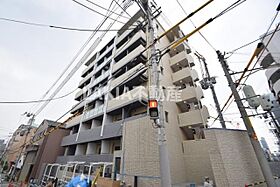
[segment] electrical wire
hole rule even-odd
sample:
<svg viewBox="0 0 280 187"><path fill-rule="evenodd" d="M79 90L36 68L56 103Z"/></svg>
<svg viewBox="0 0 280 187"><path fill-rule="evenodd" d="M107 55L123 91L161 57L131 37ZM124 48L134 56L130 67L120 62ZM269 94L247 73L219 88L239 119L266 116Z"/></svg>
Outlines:
<svg viewBox="0 0 280 187"><path fill-rule="evenodd" d="M124 9L116 0L112 0L115 1L118 6L131 18L132 16L125 10L127 9Z"/></svg>
<svg viewBox="0 0 280 187"><path fill-rule="evenodd" d="M34 103L38 103L48 101L56 100L64 98L75 92L77 89L74 90L66 94L55 98L43 100L42 99L40 100L36 100L20 101L0 101L0 104L23 104Z"/></svg>
<svg viewBox="0 0 280 187"><path fill-rule="evenodd" d="M267 38L267 35L276 18L277 17L279 12L277 12L268 28L261 42L261 44L266 36ZM259 54L257 59L255 63L254 64L252 69L254 69L261 57L265 50L262 50L260 54ZM278 24L275 30L271 36L269 40L264 48L265 49L266 49L269 43L277 30L279 26L279 24ZM245 68L241 77L239 78L237 86L237 88L239 84L244 77L243 78L244 74L245 73L249 70L246 68ZM228 103L227 102L231 99L233 95L231 93L231 95L228 99L224 106L223 105L222 112L224 108ZM244 85L245 83L248 79L251 74L251 72L249 72L249 75L247 75L244 82L243 83Z"/></svg>
<svg viewBox="0 0 280 187"><path fill-rule="evenodd" d="M91 54L87 54L96 48L91 49L93 48L96 43L100 42L102 40L99 38L97 38L93 44L84 55L80 60L76 66L71 71L63 81L49 98L51 98L55 96L59 91L68 81L77 70L82 64L85 57L85 55L89 55ZM65 73L69 67L73 64L78 57L90 42L92 39L97 33L98 32L93 32L91 35L81 48L64 71L63 73ZM100 29L104 24L107 20L111 14L106 14L107 18L106 16L97 27L97 29ZM50 101L46 101L36 112L35 115L38 115ZM117 21L113 21L108 27L109 28ZM105 32L101 37L101 38L105 36L107 32ZM57 81L64 75L62 73L58 80ZM109 9L111 7L112 3L112 1L110 5ZM57 83L55 83L51 86L53 86ZM114 9L115 5L114 7L111 9ZM51 89L52 88L48 89L51 90ZM46 94L45 95L46 97Z"/></svg>
<svg viewBox="0 0 280 187"><path fill-rule="evenodd" d="M107 29L109 30L103 29L91 29L77 28L61 26L51 25L39 23L31 22L20 20L8 18L2 17L0 17L0 20L11 22L22 24L34 26L41 27L45 27L53 29L57 29L64 30L73 31L90 32L101 32L116 31L123 30L121 29ZM126 30L131 30L129 29L123 29Z"/></svg>
<svg viewBox="0 0 280 187"><path fill-rule="evenodd" d="M242 3L237 4L235 3L229 7L215 17L215 19L223 15L227 12L231 10L237 6ZM72 108L69 110L64 114L57 120L56 121L56 122L69 113L72 109ZM54 129L48 133L46 133L47 135L54 131L56 129L58 128L56 128ZM39 140L34 140L36 141L32 141L33 144L35 142ZM58 127L63 124L63 123L58 126L56 127ZM77 1L73 0L71 0L75 2ZM238 2L242 1L240 0L238 1L236 2ZM243 0L244 3L246 0ZM144 52L139 53L141 54ZM178 41L179 40L175 41L178 42ZM81 103L83 101L82 99ZM233 7L233 8L229 8L232 7ZM42 139L41 137L40 139ZM44 135L45 137L45 134Z"/></svg>
<svg viewBox="0 0 280 187"><path fill-rule="evenodd" d="M87 8L87 9L92 11L104 17L106 17L106 15L95 10L87 6L82 3L77 1L78 0L71 0L74 2L77 4L78 4L83 7ZM117 19L113 18L109 16L108 15L108 19L110 19L117 22L124 24L126 23L121 21L120 21Z"/></svg>
<svg viewBox="0 0 280 187"><path fill-rule="evenodd" d="M205 41L215 52L215 54L217 50L216 49L209 41L201 32L202 31L198 31L198 32L200 35ZM180 2L178 1L180 0L176 0L176 1L182 10L185 14L185 15L189 15L187 13ZM194 23L190 17L190 21L195 29L196 28L197 28L195 24Z"/></svg>
<svg viewBox="0 0 280 187"><path fill-rule="evenodd" d="M235 49L230 51L231 52L227 52L227 54L231 54L236 52L237 51L250 45L260 40L261 38L261 40L268 36L272 35L274 33L267 33L267 34L260 37L252 41L242 45L242 46L239 47ZM279 28L275 30L277 31L276 32L280 31L280 28Z"/></svg>
<svg viewBox="0 0 280 187"><path fill-rule="evenodd" d="M121 17L128 19L131 19L129 18L130 16L131 18L130 14L129 17L123 16L123 15L116 13L108 9L103 7L98 4L93 2L94 1L89 0L85 0L88 2L104 10L108 11L108 13L112 13ZM114 0L118 6L120 6L122 8L117 1Z"/></svg>
<svg viewBox="0 0 280 187"><path fill-rule="evenodd" d="M272 35L264 48L259 55L252 69L254 69L261 57L268 45L274 35L278 30L280 23L278 23L275 30L269 35ZM277 11L270 24L266 32L262 38L261 43L263 42L264 38L268 36L269 31L277 17L279 13L279 11L277 7ZM234 100L232 98L233 94L231 94L228 98L226 102L223 106L221 110L221 112L222 112L226 111L229 106L225 109L226 106L232 104ZM252 73L253 72L249 72L249 76L248 74L245 78L245 81L241 84L245 84L248 79ZM238 81L240 83L243 78L243 73L241 77ZM234 52L240 49L241 49L242 46L232 51L235 51ZM245 68L243 72L244 73L249 69ZM218 117L212 122L214 123L218 118ZM242 89L240 88L239 88L238 92ZM239 85L238 83L237 87ZM242 45L245 46L247 45ZM250 45L249 43L248 45Z"/></svg>
<svg viewBox="0 0 280 187"><path fill-rule="evenodd" d="M180 39L172 46L170 47L173 49L175 48L190 37L191 36L203 28L207 25L209 24L218 18L229 12L231 10L232 10L246 1L247 0L239 0L237 1L226 8L214 17L209 19L201 25L191 32L182 38Z"/></svg>

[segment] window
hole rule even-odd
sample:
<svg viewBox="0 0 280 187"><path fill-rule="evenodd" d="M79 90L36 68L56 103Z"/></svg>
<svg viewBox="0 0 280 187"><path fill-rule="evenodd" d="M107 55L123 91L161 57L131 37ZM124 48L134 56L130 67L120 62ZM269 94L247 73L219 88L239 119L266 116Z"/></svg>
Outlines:
<svg viewBox="0 0 280 187"><path fill-rule="evenodd" d="M161 65L160 67L160 71L163 76L164 71L163 73L164 69Z"/></svg>
<svg viewBox="0 0 280 187"><path fill-rule="evenodd" d="M168 117L168 113L169 112L165 111L165 122L168 123L169 121Z"/></svg>
<svg viewBox="0 0 280 187"><path fill-rule="evenodd" d="M119 146L114 146L114 150L117 150L115 151L120 150L121 150L121 147Z"/></svg>
<svg viewBox="0 0 280 187"><path fill-rule="evenodd" d="M164 87L162 87L162 93L163 91L162 95L163 93L162 97L163 95L165 100L167 94L166 93L166 88Z"/></svg>

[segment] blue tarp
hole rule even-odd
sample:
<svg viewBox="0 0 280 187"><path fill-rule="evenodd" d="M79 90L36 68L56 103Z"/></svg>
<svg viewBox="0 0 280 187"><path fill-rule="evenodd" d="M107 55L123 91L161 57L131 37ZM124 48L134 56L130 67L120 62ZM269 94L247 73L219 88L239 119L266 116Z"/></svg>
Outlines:
<svg viewBox="0 0 280 187"><path fill-rule="evenodd" d="M79 185L81 187L90 187L90 185L88 183L86 178L82 179L81 176L77 176L73 178L66 186L67 187L77 187Z"/></svg>

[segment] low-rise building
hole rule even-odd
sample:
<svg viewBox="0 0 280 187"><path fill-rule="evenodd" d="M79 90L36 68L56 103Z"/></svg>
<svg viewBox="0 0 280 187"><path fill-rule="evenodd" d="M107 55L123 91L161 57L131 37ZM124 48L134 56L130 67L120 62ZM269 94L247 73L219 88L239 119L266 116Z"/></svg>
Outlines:
<svg viewBox="0 0 280 187"><path fill-rule="evenodd" d="M21 124L18 128L13 134L7 146L7 147L6 151L4 155L4 159L7 163L8 165L9 174L14 174L12 175L17 176L19 173L20 169L22 165L21 164L24 159L24 155L21 154L26 150L26 145L30 140L33 136L37 128L29 125L25 125Z"/></svg>
<svg viewBox="0 0 280 187"><path fill-rule="evenodd" d="M69 134L69 130L62 127L60 127L54 131L50 134L46 135L46 132L51 131L49 130L61 124L50 120L44 120L37 129L37 130L33 137L33 140L36 140L42 137L40 140L33 144L28 144L26 148L24 153L25 155L25 159L19 177L19 181L29 181L30 178L39 179L43 174L44 170L47 163L54 163L57 157L64 154L64 148L60 146L61 141L63 137Z"/></svg>

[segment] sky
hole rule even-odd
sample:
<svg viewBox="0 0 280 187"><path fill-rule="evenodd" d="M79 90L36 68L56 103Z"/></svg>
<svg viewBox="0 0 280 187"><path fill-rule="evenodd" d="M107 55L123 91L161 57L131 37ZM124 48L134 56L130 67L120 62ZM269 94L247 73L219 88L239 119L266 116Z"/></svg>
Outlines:
<svg viewBox="0 0 280 187"><path fill-rule="evenodd" d="M72 59L90 35L90 32L82 32L59 30L43 27L39 27L20 24L0 20L0 101L23 101L40 99ZM256 39L266 31L276 12L279 1L275 0L247 0L247 1L200 30L216 49L223 51L230 51L246 43ZM47 24L80 28L95 28L103 17L81 6L70 0L0 0L0 17ZM191 47L196 50L206 58L211 76L217 76L217 82L215 86L220 104L223 105L229 95L230 91L214 50L209 47L199 34L195 34L189 40ZM38 106L34 108L34 104L0 104L0 138L7 138L9 132L13 132L20 124L26 123L27 119L22 114L26 112L35 112ZM36 123L40 124L43 119L56 120L75 104L74 97L77 91L64 98L53 101L36 117ZM216 0L192 17L192 21L198 26L217 14L235 1L231 0L224 1ZM175 0L156 0L157 5L161 7L171 26L186 16ZM255 48L256 43L239 51L228 59L228 63L231 69L237 71L243 70ZM257 95L269 92L264 71L260 71L249 78L247 83L253 86ZM81 78L81 71L86 67L82 66L56 96L62 96L75 90ZM236 128L238 123L243 124L234 102L225 113L224 118L233 123L227 123L229 128ZM264 136L271 144L273 135L268 134L267 125L260 119L253 119L254 125L257 132L260 136ZM206 0L179 0L188 14L203 4ZM202 102L208 107L211 116L216 117L214 105L210 90L204 91L205 97ZM189 20L180 25L186 35L194 29ZM115 32L109 32L96 50L112 38ZM111 1L91 0L104 7L108 7ZM131 15L136 12L138 6L134 3L127 11ZM105 11L88 3L84 0L79 0L105 15ZM196 70L200 73L199 64L196 60ZM168 29L169 25L164 20L162 24ZM221 127L217 121L212 127ZM279 15L272 28L279 22ZM116 24L113 28L120 28L121 24ZM118 8L115 12L121 12ZM126 21L122 17L120 21ZM213 120L209 120L210 126ZM239 128L243 129L242 124Z"/></svg>

